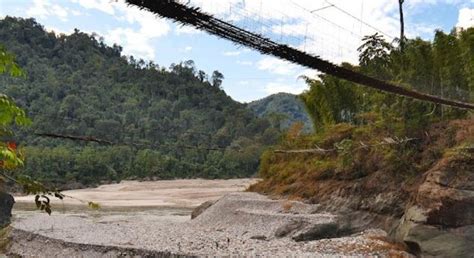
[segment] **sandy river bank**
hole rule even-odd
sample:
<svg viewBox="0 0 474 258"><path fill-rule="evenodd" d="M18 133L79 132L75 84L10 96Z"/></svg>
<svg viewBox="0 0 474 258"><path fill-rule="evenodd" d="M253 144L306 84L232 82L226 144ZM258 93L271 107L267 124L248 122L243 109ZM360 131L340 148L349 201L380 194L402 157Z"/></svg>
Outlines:
<svg viewBox="0 0 474 258"><path fill-rule="evenodd" d="M199 256L280 257L343 257L347 256L406 257L410 255L395 248L385 240L386 233L377 229L360 232L336 232L331 230L338 228L338 215L317 212L317 205L285 200L273 200L259 194L242 192L254 179L239 179L237 180L186 180L147 182L138 182L128 181L113 185L105 185L92 189L67 191L66 194L79 198L100 203L104 207L96 211L92 211L76 200L66 200L62 203L53 204L53 214L49 216L27 207L34 206L32 196L18 197L12 225L10 255L28 257L191 257ZM208 200L218 201L195 219L190 219L192 208Z"/></svg>
<svg viewBox="0 0 474 258"><path fill-rule="evenodd" d="M192 208L206 201L211 200L215 200L228 193L244 191L250 184L255 183L257 179L204 180L203 179L185 179L181 180L143 181L123 181L118 184L114 184L102 185L96 188L92 188L64 191L64 194L75 198L65 198L64 200L52 199L52 206L56 205L60 206L65 205L84 205L84 203L78 200L98 202L102 208L110 208L140 207L144 208L161 207ZM16 208L27 208L29 204L34 204L34 196L15 196Z"/></svg>

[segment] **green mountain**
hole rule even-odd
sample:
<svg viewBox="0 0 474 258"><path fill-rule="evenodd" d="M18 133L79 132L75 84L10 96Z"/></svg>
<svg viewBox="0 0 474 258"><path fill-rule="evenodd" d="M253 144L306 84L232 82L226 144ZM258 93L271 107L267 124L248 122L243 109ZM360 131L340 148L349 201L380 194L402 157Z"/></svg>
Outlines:
<svg viewBox="0 0 474 258"><path fill-rule="evenodd" d="M304 131L310 132L314 129L309 115L306 110L303 102L295 95L287 93L277 93L256 101L248 103L248 107L256 113L258 117L268 118L271 121L278 124L281 129L286 129L296 122L302 122L304 125Z"/></svg>
<svg viewBox="0 0 474 258"><path fill-rule="evenodd" d="M191 60L165 68L153 63L122 56L120 45L108 46L100 39L77 30L69 36L48 32L34 20L7 17L0 21L0 42L17 57L17 61L27 74L26 78L0 77L0 91L14 98L20 106L26 109L33 122L32 126L20 133L18 141L22 146L26 146L26 167L23 172L41 180L65 187L97 184L102 181L115 181L127 178L184 178L191 177L222 178L252 176L258 168L259 157L265 146L275 143L280 134L278 127L274 129L268 119L256 117L246 106L231 99L220 87L224 76L216 70L209 79L205 72L197 70ZM40 137L34 133L44 133L80 136L90 136L113 143L107 144Z"/></svg>

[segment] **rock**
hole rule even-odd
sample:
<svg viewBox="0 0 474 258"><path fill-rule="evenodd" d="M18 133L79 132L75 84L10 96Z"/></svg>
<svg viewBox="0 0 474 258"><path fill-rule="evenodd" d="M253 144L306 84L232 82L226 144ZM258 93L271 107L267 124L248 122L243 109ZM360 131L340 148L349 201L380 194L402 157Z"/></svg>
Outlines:
<svg viewBox="0 0 474 258"><path fill-rule="evenodd" d="M213 205L213 204L217 202L213 200L209 201L207 201L203 203L194 209L191 214L191 219L193 219L197 217L201 214L207 209Z"/></svg>
<svg viewBox="0 0 474 258"><path fill-rule="evenodd" d="M301 231L296 234L292 238L293 240L298 241L309 241L323 239L339 237L349 232L343 228L336 222L330 222L332 223L320 224L316 224Z"/></svg>
<svg viewBox="0 0 474 258"><path fill-rule="evenodd" d="M307 225L307 222L300 220L294 220L278 228L275 232L275 236L279 238L287 236L301 229Z"/></svg>
<svg viewBox="0 0 474 258"><path fill-rule="evenodd" d="M267 237L263 235L256 235L251 237L250 238L250 239L261 240L262 240L266 241L267 239Z"/></svg>
<svg viewBox="0 0 474 258"><path fill-rule="evenodd" d="M470 226L456 229L457 230L442 230L434 226L415 224L404 238L405 243L412 249L414 249L425 256L446 257L472 257L474 250L473 240L468 237L472 237L474 232L474 226ZM417 252L412 251L412 253L417 254Z"/></svg>
<svg viewBox="0 0 474 258"><path fill-rule="evenodd" d="M9 194L4 192L0 192L0 228L2 228L6 226L10 223L10 219L12 215L11 212L14 202L14 201L13 197Z"/></svg>
<svg viewBox="0 0 474 258"><path fill-rule="evenodd" d="M423 255L447 257L471 257L474 252L474 159L459 158L454 156L442 160L424 175L424 179L408 205L405 213L401 220L396 232L397 238L404 241L409 246L419 250Z"/></svg>

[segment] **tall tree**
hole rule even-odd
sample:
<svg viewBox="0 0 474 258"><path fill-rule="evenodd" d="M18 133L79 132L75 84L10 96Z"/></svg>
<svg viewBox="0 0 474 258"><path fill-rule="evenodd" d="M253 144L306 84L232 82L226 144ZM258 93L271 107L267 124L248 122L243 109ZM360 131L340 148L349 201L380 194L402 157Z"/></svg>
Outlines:
<svg viewBox="0 0 474 258"><path fill-rule="evenodd" d="M399 5L400 23L400 49L403 53L404 49L405 40L404 29L404 20L403 9L403 5L405 0L398 0Z"/></svg>
<svg viewBox="0 0 474 258"><path fill-rule="evenodd" d="M223 81L224 77L224 75L218 71L214 71L211 78L212 84L215 87L219 89Z"/></svg>

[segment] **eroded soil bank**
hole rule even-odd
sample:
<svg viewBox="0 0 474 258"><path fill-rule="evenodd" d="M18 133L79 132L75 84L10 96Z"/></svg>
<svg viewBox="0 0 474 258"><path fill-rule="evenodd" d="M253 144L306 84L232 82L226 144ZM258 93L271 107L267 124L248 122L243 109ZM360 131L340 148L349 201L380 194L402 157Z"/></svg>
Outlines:
<svg viewBox="0 0 474 258"><path fill-rule="evenodd" d="M333 154L316 155L312 154L298 155L270 153L262 171L263 180L252 186L251 190L276 197L299 198L311 203L319 204L318 212L330 212L344 217L351 222L351 226L361 230L374 227L383 229L388 232L392 238L408 245L412 252L427 256L446 257L471 257L474 253L474 118L436 124L418 136L418 141L408 148L404 147L399 151L395 147L366 149L353 153L347 169L339 166L337 162L340 156ZM347 126L335 134L334 130L325 141L330 143L348 139L355 141L360 138L360 128Z"/></svg>

